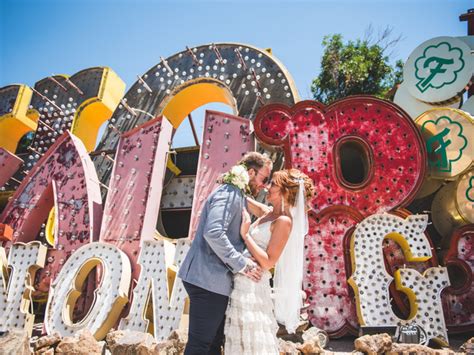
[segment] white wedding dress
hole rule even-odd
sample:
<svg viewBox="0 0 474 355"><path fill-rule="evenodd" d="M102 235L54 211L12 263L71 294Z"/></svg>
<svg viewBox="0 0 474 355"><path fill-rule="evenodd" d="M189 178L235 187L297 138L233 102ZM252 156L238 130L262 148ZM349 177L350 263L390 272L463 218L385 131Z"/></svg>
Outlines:
<svg viewBox="0 0 474 355"><path fill-rule="evenodd" d="M274 305L272 297L272 290L269 281L271 277L270 272L265 271L262 276L261 280L257 283L242 274L236 274L234 277L234 286L229 299L229 304L226 313L225 330L224 328L225 340L224 355L239 355L248 354L255 355L260 354L264 355L279 354L278 347L278 343L276 335L278 328L274 313ZM259 224L254 223L249 230L249 234L262 249L266 250L271 237L270 227L272 221L269 221Z"/></svg>

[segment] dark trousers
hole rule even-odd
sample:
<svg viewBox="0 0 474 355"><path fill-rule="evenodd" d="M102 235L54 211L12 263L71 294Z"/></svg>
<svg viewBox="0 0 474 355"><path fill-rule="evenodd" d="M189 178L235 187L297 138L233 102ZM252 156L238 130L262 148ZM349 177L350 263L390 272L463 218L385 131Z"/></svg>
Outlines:
<svg viewBox="0 0 474 355"><path fill-rule="evenodd" d="M223 346L224 334L225 313L228 303L229 297L220 294L214 293L186 282L182 282L189 296L190 300L189 326L188 339L184 354L186 355L202 354L221 355L221 347Z"/></svg>

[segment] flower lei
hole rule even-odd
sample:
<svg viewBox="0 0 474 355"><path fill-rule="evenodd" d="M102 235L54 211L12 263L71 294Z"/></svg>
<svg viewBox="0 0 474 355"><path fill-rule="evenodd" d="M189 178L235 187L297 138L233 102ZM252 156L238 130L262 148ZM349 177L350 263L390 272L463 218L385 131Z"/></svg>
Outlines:
<svg viewBox="0 0 474 355"><path fill-rule="evenodd" d="M235 165L227 172L222 175L220 182L228 184L235 186L241 190L245 193L250 193L249 181L249 177L248 172L245 165Z"/></svg>

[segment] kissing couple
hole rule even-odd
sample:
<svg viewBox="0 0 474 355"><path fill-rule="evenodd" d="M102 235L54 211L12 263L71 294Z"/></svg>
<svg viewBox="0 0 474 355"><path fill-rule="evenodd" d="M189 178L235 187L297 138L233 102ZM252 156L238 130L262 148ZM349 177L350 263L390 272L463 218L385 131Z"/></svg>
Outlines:
<svg viewBox="0 0 474 355"><path fill-rule="evenodd" d="M300 310L303 302L302 294L304 238L308 230L306 201L310 201L314 192L313 182L308 176L296 169L281 170L274 173L270 179L273 166L269 158L257 152L249 152L227 173L223 175L221 184L209 196L203 208L195 237L178 273L190 298L189 333L185 354L221 354L221 346L227 355L256 354L279 354L276 334L278 329L277 321L285 326L288 332L294 332L299 322ZM266 199L270 206L260 203L245 194L248 190L255 198L265 187L268 191ZM270 283L271 275L269 270L275 267L272 290ZM252 224L249 212L258 218Z"/></svg>

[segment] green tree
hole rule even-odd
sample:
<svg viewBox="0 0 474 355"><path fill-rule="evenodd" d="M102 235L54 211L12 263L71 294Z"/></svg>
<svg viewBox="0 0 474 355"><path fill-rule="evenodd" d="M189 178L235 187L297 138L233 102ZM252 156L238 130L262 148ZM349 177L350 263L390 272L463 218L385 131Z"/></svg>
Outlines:
<svg viewBox="0 0 474 355"><path fill-rule="evenodd" d="M370 26L364 39L343 43L343 38L341 34L326 35L323 40L324 52L321 62L321 73L313 80L311 88L314 99L326 104L351 95L366 94L388 99L393 87L402 81L402 71L403 63L399 61L392 67L389 62L389 56L386 52L400 41L401 37L390 41L391 29L387 28L380 34L377 42L372 41L372 30Z"/></svg>

